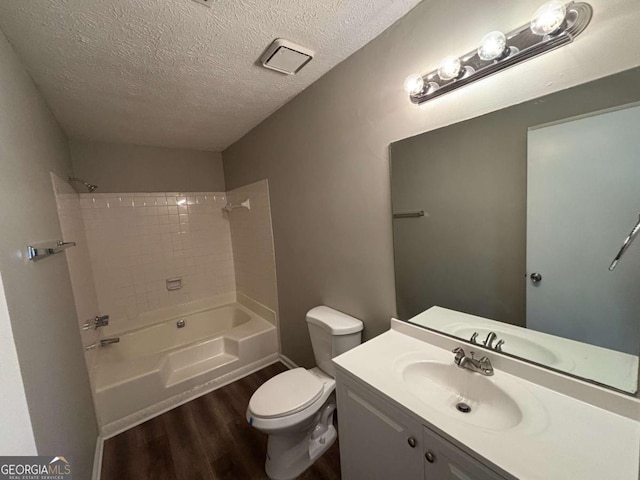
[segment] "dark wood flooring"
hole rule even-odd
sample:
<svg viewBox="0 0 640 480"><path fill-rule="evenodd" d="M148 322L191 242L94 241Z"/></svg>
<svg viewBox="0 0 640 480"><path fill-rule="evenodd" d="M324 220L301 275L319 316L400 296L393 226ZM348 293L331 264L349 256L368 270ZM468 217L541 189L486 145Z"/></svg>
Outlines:
<svg viewBox="0 0 640 480"><path fill-rule="evenodd" d="M248 425L245 419L245 413L250 397L259 386L274 375L286 370L284 364L276 363L244 378L174 409L105 441L101 480L226 480L267 479L264 469L267 436ZM338 440L308 471L298 478L305 480L332 480L340 478L340 468Z"/></svg>

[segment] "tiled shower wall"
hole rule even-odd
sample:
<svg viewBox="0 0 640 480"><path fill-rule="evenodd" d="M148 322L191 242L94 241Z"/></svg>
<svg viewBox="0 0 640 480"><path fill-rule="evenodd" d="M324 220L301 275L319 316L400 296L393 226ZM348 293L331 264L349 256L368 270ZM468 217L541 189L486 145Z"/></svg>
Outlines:
<svg viewBox="0 0 640 480"><path fill-rule="evenodd" d="M234 263L229 222L221 211L227 200L225 192L169 193L105 194L80 194L80 204L85 225L98 300L101 313L108 314L116 321L132 319L145 312L235 291ZM166 278L182 277L183 288L175 291L167 291Z"/></svg>
<svg viewBox="0 0 640 480"><path fill-rule="evenodd" d="M267 179L243 186L227 192L228 200L235 204L250 198L251 210L235 209L229 214L231 226L231 233L235 265L236 283L237 292L246 295L274 312L278 312L278 301L274 250L268 184Z"/></svg>

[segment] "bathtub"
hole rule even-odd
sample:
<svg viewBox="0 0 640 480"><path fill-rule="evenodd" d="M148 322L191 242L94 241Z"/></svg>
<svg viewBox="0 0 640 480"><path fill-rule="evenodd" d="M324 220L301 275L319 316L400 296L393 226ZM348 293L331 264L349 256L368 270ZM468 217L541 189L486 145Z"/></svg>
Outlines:
<svg viewBox="0 0 640 480"><path fill-rule="evenodd" d="M147 324L130 329L108 327L101 338L119 336L120 342L99 348L92 374L97 408L101 426L123 421L132 416L143 416L171 405L172 398L178 404L181 397L196 389L211 383L223 376L227 376L277 356L277 339L275 326L244 306L236 302L166 319L158 323Z"/></svg>

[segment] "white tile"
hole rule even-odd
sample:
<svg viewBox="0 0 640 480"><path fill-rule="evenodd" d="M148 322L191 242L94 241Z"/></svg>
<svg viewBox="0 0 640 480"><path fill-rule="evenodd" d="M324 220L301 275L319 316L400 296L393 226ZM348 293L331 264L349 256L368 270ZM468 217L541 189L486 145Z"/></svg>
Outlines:
<svg viewBox="0 0 640 480"><path fill-rule="evenodd" d="M84 201L83 215L86 219L87 241L92 262L95 267L93 274L97 288L99 305L115 317L130 318L143 312L204 297L233 291L235 287L235 275L232 261L216 261L199 266L196 255L201 250L219 249L231 252L231 236L228 223L219 216L203 215L199 209L199 196L204 200L214 194L206 192L182 195L169 192L150 194L111 194L100 197L90 197L91 203ZM185 276L199 274L184 283L183 289L174 295L169 295L164 285L165 279L174 276ZM226 280L211 287L205 274L206 270L214 271ZM182 199L184 204L176 205Z"/></svg>

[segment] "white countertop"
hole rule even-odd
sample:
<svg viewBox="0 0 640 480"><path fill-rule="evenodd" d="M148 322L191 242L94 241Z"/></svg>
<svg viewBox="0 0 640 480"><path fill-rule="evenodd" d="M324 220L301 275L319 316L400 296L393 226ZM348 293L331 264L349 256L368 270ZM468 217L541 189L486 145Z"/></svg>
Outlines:
<svg viewBox="0 0 640 480"><path fill-rule="evenodd" d="M389 397L424 421L449 435L470 449L505 471L522 480L638 480L640 445L640 422L605 410L501 371L497 369L491 381L517 384L520 391L525 392L529 403L535 406L535 421L521 424L508 430L498 431L470 425L428 405L412 393L402 379L398 367L399 359L411 357L453 363L453 353L395 330L391 330L334 359L339 367Z"/></svg>

